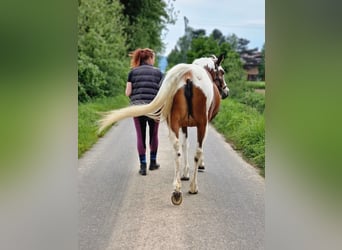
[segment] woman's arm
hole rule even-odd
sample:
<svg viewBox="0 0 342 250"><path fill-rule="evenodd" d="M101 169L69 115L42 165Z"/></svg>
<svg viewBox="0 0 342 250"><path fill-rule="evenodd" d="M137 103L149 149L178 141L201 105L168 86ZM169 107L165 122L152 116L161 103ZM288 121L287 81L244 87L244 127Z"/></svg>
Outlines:
<svg viewBox="0 0 342 250"><path fill-rule="evenodd" d="M125 93L127 97L128 96L129 97L131 95L132 91L132 83L131 82L127 82L126 87Z"/></svg>

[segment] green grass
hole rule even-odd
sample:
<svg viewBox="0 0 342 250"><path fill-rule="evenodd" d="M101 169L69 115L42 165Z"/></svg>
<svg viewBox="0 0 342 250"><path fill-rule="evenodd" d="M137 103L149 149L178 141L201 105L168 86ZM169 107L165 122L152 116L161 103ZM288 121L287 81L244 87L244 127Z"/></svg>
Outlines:
<svg viewBox="0 0 342 250"><path fill-rule="evenodd" d="M92 145L98 140L97 129L98 129L97 122L100 117L100 112L102 112L127 106L129 102L127 97L123 96L116 96L118 97L104 98L100 99L90 102L86 103L82 103L78 105L78 157L82 156L84 152L91 148Z"/></svg>
<svg viewBox="0 0 342 250"><path fill-rule="evenodd" d="M236 150L241 152L244 158L252 164L260 169L261 174L264 176L265 162L265 124L263 115L261 114L255 109L231 99L227 99L221 102L220 112L212 122L218 131L224 135L227 141L231 143Z"/></svg>
<svg viewBox="0 0 342 250"><path fill-rule="evenodd" d="M254 108L259 112L262 114L264 112L265 106L265 96L255 92L249 91L247 91L243 93L237 98L234 99L241 103L249 106Z"/></svg>
<svg viewBox="0 0 342 250"><path fill-rule="evenodd" d="M265 85L266 86L264 81L247 81L247 86L254 89L265 89Z"/></svg>

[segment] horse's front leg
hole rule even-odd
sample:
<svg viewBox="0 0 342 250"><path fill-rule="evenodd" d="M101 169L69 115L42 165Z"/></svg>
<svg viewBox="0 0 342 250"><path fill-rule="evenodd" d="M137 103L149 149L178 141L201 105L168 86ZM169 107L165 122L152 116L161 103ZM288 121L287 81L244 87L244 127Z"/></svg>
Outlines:
<svg viewBox="0 0 342 250"><path fill-rule="evenodd" d="M184 164L182 173L181 180L189 180L190 178L189 167L188 154L188 150L189 146L188 139L187 127L182 127L182 147Z"/></svg>

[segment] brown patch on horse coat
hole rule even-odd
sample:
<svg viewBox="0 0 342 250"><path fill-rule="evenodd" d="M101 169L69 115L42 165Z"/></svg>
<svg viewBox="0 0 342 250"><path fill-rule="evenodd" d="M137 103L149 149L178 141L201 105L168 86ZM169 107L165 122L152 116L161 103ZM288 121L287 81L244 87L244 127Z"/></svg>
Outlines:
<svg viewBox="0 0 342 250"><path fill-rule="evenodd" d="M188 117L188 107L183 88L180 88L176 93L174 97L173 104L171 110L171 119L175 124L171 127L178 127L177 130L181 127L191 126L189 127L197 126L201 123L207 123L207 117L202 115L206 113L206 102L207 98L203 93L201 89L193 85L192 108L193 106L192 115Z"/></svg>
<svg viewBox="0 0 342 250"><path fill-rule="evenodd" d="M210 106L210 107L208 115L209 121L210 121L218 114L221 100L221 97L219 91L217 87L213 85L214 96L213 101Z"/></svg>

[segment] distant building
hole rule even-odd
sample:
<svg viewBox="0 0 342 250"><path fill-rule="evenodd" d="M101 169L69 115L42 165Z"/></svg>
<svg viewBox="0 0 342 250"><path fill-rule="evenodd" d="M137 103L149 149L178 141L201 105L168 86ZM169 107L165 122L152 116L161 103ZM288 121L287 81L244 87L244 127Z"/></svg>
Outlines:
<svg viewBox="0 0 342 250"><path fill-rule="evenodd" d="M259 66L261 63L262 57L262 53L254 50L250 50L252 51L246 51L240 54L240 57L242 61L244 70L245 70L246 74L246 79L249 81L256 81L260 80L259 77Z"/></svg>

